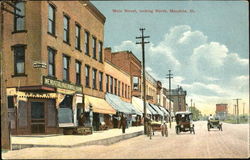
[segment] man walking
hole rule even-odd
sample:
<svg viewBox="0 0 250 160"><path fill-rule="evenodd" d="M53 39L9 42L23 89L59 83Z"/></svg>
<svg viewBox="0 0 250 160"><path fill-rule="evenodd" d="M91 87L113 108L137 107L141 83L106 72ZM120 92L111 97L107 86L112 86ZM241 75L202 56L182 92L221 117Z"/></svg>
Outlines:
<svg viewBox="0 0 250 160"><path fill-rule="evenodd" d="M123 133L125 133L126 126L127 120L127 118L122 114L121 118L122 132Z"/></svg>

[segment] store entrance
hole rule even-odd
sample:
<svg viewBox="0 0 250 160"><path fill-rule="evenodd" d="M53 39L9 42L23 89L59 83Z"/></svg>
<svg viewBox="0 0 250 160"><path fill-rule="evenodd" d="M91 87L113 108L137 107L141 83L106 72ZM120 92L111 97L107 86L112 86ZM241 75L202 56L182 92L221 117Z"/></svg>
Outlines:
<svg viewBox="0 0 250 160"><path fill-rule="evenodd" d="M45 133L45 103L43 102L31 102L31 133Z"/></svg>

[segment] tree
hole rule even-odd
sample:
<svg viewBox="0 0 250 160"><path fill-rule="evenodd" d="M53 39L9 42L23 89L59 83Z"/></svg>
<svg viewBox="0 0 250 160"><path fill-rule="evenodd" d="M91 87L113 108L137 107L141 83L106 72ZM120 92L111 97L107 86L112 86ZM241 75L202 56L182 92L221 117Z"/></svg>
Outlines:
<svg viewBox="0 0 250 160"><path fill-rule="evenodd" d="M190 109L190 111L193 115L193 120L200 120L202 116L201 111L199 110L195 107L189 107Z"/></svg>

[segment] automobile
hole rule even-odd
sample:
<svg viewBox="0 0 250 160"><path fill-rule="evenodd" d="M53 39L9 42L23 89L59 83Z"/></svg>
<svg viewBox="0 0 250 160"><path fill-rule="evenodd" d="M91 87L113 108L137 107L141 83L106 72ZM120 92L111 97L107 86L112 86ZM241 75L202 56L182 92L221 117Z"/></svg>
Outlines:
<svg viewBox="0 0 250 160"><path fill-rule="evenodd" d="M220 121L218 117L216 117L208 119L207 127L209 132L211 128L218 128L221 132L222 130L222 123L220 123Z"/></svg>
<svg viewBox="0 0 250 160"><path fill-rule="evenodd" d="M192 113L188 111L184 112L176 112L175 115L176 125L175 130L176 128L176 134L179 134L181 132L186 132L190 131L188 132L195 134L194 125L192 119Z"/></svg>

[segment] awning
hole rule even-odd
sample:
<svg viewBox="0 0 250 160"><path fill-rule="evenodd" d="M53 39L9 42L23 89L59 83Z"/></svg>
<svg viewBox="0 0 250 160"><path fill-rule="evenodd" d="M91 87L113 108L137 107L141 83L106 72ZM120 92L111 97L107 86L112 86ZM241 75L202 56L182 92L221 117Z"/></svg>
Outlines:
<svg viewBox="0 0 250 160"><path fill-rule="evenodd" d="M146 105L147 107L153 115L158 115L158 113L150 106L148 102L146 102Z"/></svg>
<svg viewBox="0 0 250 160"><path fill-rule="evenodd" d="M129 103L125 102L118 97L118 96L108 93L106 93L105 96L105 100L116 110L120 112L122 112L126 114L136 114L136 112L133 106Z"/></svg>
<svg viewBox="0 0 250 160"><path fill-rule="evenodd" d="M144 110L143 101L139 98L133 96L132 98L132 102L133 106L134 106L142 113L144 113ZM147 108L149 107L146 107L146 110L147 114L152 114L151 111ZM146 106L148 105L146 101Z"/></svg>
<svg viewBox="0 0 250 160"><path fill-rule="evenodd" d="M141 113L140 110L139 110L131 103L125 102L124 100L124 102L126 105L127 106L130 108L132 108L133 112L135 112L135 114L140 115L142 115L142 111Z"/></svg>
<svg viewBox="0 0 250 160"><path fill-rule="evenodd" d="M116 111L103 99L99 98L86 95L84 96L85 98L85 109L88 110L89 110L89 108L90 104L93 108L93 112L105 114L116 114Z"/></svg>
<svg viewBox="0 0 250 160"><path fill-rule="evenodd" d="M153 104L151 104L149 103L152 108L155 109L155 110L159 115L164 116L163 112L158 108L159 107Z"/></svg>
<svg viewBox="0 0 250 160"><path fill-rule="evenodd" d="M165 115L169 116L169 113L166 108L162 107L163 106L158 106L164 113Z"/></svg>

